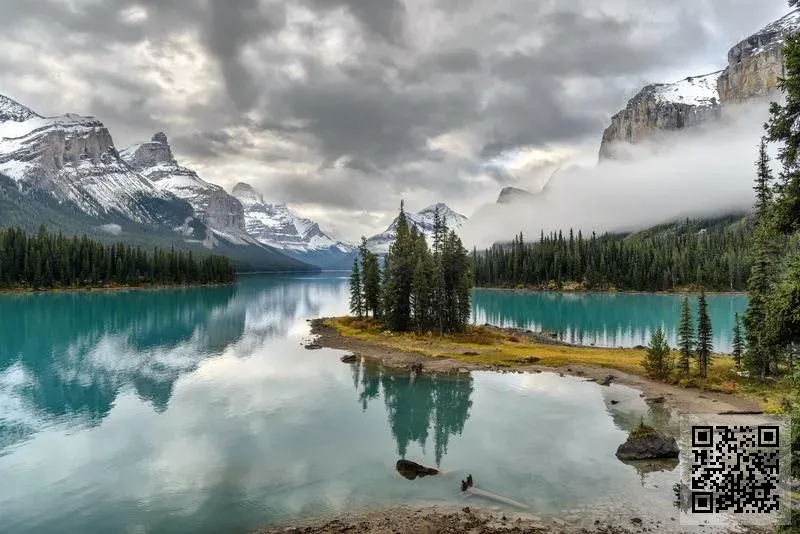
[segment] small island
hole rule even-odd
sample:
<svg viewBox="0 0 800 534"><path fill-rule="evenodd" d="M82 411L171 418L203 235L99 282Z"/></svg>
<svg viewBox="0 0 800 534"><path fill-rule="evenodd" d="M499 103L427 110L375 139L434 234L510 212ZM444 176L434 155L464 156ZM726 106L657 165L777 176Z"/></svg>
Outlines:
<svg viewBox="0 0 800 534"><path fill-rule="evenodd" d="M21 228L0 229L0 291L25 291L109 289L192 285L212 285L233 283L236 279L234 267L228 258L215 255L200 256L174 249L167 251L155 246L150 252L124 243L107 244L90 238L50 233L42 225L37 235L29 235Z"/></svg>
<svg viewBox="0 0 800 534"><path fill-rule="evenodd" d="M415 373L465 373L482 370L505 372L541 372L547 370L608 385L612 380L641 389L644 397L687 412L706 413L753 411L780 413L790 410L796 393L789 379L766 381L748 377L747 366L753 363L744 356L744 336L740 319L736 318L734 356L713 353L711 326L704 292L699 295L697 318L692 317L686 297L676 323L679 327L681 345L674 349L667 345L662 331L655 332L649 347L625 349L576 346L561 342L545 334L522 329L470 324L470 292L474 279L467 253L457 235L448 229L443 219L436 214L433 245L429 248L424 237L409 227L401 204L397 227L397 237L382 261L363 244L353 265L350 280L350 317L319 318L311 322L315 342L308 348L327 347L349 351L345 362L354 363L361 357L377 359L387 366L403 368Z"/></svg>

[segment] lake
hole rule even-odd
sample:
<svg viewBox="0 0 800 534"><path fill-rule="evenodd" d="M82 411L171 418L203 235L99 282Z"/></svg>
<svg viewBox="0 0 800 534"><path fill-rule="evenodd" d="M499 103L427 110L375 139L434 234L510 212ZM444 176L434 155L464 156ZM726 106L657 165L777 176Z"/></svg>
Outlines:
<svg viewBox="0 0 800 534"><path fill-rule="evenodd" d="M608 387L548 373L527 375L480 372L461 377L411 378L371 363L341 364L338 350L307 351L302 345L308 336L307 318L343 314L347 304L347 276L326 274L315 276L244 276L236 286L163 290L0 295L0 532L81 534L88 529L105 533L240 533L299 517L406 503L463 503L458 481L471 472L476 486L525 503L539 515L632 509L660 517L673 516L671 486L678 478L678 470L638 469L618 461L613 452L641 417L662 428L675 428L668 412L648 408L635 390L617 385ZM676 304L647 295L525 295L481 291L476 294L475 319L574 332L629 331L632 344L641 329L672 317ZM400 456L445 470L442 476L408 481L392 470ZM713 314L730 311L711 297Z"/></svg>
<svg viewBox="0 0 800 534"><path fill-rule="evenodd" d="M677 347L677 331L683 296L672 294L624 293L570 293L491 290L475 290L473 301L473 318L477 324L489 323L498 326L523 328L556 333L558 338L571 343L607 347L631 347L648 344L652 334L659 327L663 328L670 346ZM731 353L735 313L743 314L748 306L746 294L708 294L707 307L712 326L714 352ZM689 296L695 328L697 319L697 293Z"/></svg>

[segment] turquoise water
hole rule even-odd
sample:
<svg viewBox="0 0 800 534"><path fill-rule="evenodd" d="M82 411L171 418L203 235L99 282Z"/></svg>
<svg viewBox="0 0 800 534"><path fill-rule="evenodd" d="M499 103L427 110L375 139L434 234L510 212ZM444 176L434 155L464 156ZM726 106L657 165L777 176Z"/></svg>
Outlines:
<svg viewBox="0 0 800 534"><path fill-rule="evenodd" d="M515 327L556 333L559 339L578 344L610 347L648 345L651 334L659 327L663 328L671 345L677 346L677 329L683 295L628 293L570 293L476 290L473 299L473 318L477 324L489 323L500 326ZM743 294L707 294L708 312L712 323L714 348L716 352L730 353L732 349L732 335L735 313L743 313L747 307L747 297ZM697 314L697 295L690 295L693 317L696 326Z"/></svg>
<svg viewBox="0 0 800 534"><path fill-rule="evenodd" d="M670 485L678 479L678 470L642 472L615 459L614 451L641 417L671 428L669 413L649 411L635 390L615 385L605 388L582 380L545 373L536 375L475 373L470 376L411 379L372 363L342 364L337 350L306 351L307 318L345 313L348 281L340 275L297 277L246 277L235 287L115 292L0 295L0 531L17 533L78 532L129 533L242 532L295 518L379 506L421 502L462 503L458 480L472 472L476 486L525 503L539 515L620 506L667 518L672 513ZM401 456L446 470L443 476L408 481L392 471ZM476 316L488 312L502 295L478 293ZM511 306L504 317L511 318L520 310Z"/></svg>

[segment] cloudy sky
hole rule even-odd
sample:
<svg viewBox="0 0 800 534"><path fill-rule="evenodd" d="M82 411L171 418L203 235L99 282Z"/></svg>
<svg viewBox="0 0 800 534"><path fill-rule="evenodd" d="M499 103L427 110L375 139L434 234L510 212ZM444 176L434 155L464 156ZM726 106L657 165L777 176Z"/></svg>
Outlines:
<svg viewBox="0 0 800 534"><path fill-rule="evenodd" d="M119 147L150 138L155 131L165 131L180 162L228 189L240 181L249 182L269 200L283 201L346 239L373 233L390 220L402 197L414 211L440 199L467 216L494 199L503 185L530 186L556 165L594 161L602 132L609 119L643 85L722 69L729 46L789 11L786 0L25 0L0 0L0 91L46 116L70 112L98 116L111 130Z"/></svg>

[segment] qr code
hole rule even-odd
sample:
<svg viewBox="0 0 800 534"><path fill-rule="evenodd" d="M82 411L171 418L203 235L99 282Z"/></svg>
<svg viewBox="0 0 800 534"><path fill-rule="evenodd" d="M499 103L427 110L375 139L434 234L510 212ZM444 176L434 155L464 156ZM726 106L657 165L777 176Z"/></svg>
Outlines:
<svg viewBox="0 0 800 534"><path fill-rule="evenodd" d="M780 438L788 435L785 421L771 416L766 421L764 416L747 420L728 421L723 425L720 416L713 420L709 420L710 416L703 416L706 421L698 421L696 415L694 420L684 427L690 435L683 434L682 447L688 480L684 487L688 494L682 497L689 499L686 506L692 514L704 515L713 514L734 514L738 516L771 516L774 520L781 510L786 484L786 477L782 476L786 449Z"/></svg>

